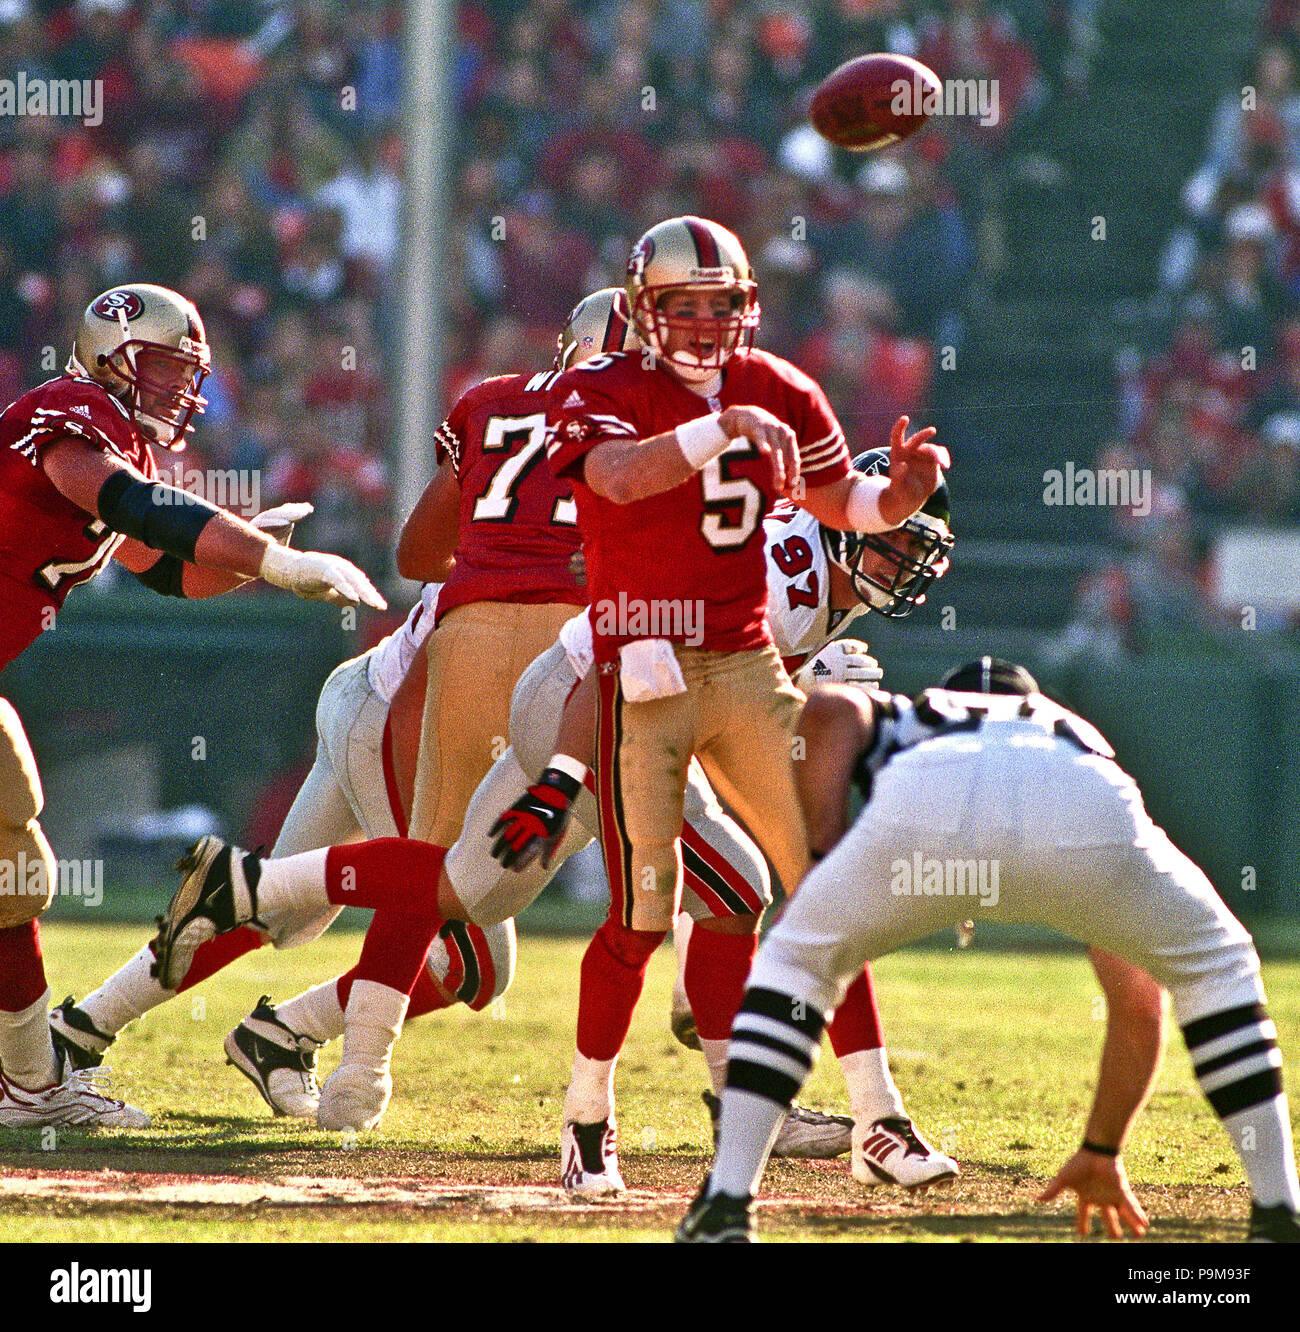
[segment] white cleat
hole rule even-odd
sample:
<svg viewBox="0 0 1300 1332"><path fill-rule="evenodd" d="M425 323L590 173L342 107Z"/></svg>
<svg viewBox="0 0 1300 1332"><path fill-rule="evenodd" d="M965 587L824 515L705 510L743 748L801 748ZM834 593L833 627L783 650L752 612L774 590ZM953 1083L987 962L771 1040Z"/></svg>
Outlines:
<svg viewBox="0 0 1300 1332"><path fill-rule="evenodd" d="M774 1157L790 1159L833 1159L851 1150L853 1120L849 1117L813 1110L795 1103L790 1108L780 1128L771 1153ZM704 1092L701 1096L711 1116L715 1151L718 1144L721 1103L719 1098L711 1092Z"/></svg>
<svg viewBox="0 0 1300 1332"><path fill-rule="evenodd" d="M342 1063L321 1087L316 1119L318 1127L329 1130L348 1130L367 1131L379 1126L392 1095L393 1085L391 1073L386 1070L380 1071L361 1063Z"/></svg>
<svg viewBox="0 0 1300 1332"><path fill-rule="evenodd" d="M562 1185L570 1196L593 1198L613 1196L627 1191L620 1171L617 1152L617 1134L615 1121L611 1118L592 1124L582 1124L571 1121L564 1124L561 1143Z"/></svg>
<svg viewBox="0 0 1300 1332"><path fill-rule="evenodd" d="M100 1088L109 1085L103 1075L107 1070L77 1069L69 1072L65 1081L47 1089L28 1091L10 1082L0 1072L0 1127L32 1127L50 1125L90 1128L102 1127L140 1129L150 1127L150 1117L142 1111L103 1094Z"/></svg>
<svg viewBox="0 0 1300 1332"><path fill-rule="evenodd" d="M855 1124L852 1137L852 1174L857 1183L870 1187L893 1183L909 1190L923 1190L930 1187L951 1183L959 1173L959 1167L952 1158L934 1148L916 1132L910 1120L902 1117L889 1117L861 1127Z"/></svg>

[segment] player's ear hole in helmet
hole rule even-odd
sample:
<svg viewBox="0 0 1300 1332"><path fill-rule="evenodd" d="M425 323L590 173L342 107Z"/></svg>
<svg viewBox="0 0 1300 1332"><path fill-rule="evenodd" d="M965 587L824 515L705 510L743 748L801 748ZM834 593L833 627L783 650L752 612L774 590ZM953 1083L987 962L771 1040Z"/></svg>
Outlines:
<svg viewBox="0 0 1300 1332"><path fill-rule="evenodd" d="M639 344L630 323L627 296L622 288L609 287L598 290L583 298L573 309L557 337L553 368L562 372L596 355L632 350Z"/></svg>
<svg viewBox="0 0 1300 1332"><path fill-rule="evenodd" d="M955 544L950 528L950 494L943 479L919 512L894 531L876 534L847 532L821 526L822 539L829 559L849 576L856 596L879 614L901 619L924 600L928 588L942 573L942 563ZM853 468L865 475L888 475L889 450L877 447L854 457Z"/></svg>
<svg viewBox="0 0 1300 1332"><path fill-rule="evenodd" d="M181 294L155 284L137 283L110 288L92 301L82 316L65 372L89 377L124 402L142 432L152 441L176 452L184 448L193 417L207 405L199 390L211 364L204 326L196 307Z"/></svg>
<svg viewBox="0 0 1300 1332"><path fill-rule="evenodd" d="M941 688L955 692L1029 696L1041 692L1036 679L1024 666L989 656L984 656L954 669L944 676L940 683Z"/></svg>

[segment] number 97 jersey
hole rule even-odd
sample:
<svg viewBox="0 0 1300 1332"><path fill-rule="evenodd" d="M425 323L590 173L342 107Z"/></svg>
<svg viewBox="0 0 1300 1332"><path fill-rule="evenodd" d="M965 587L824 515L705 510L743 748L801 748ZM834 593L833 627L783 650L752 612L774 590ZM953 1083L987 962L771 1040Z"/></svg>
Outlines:
<svg viewBox="0 0 1300 1332"><path fill-rule="evenodd" d="M492 378L462 394L434 436L439 460L453 462L460 488L459 530L454 567L438 599L438 619L454 607L474 602L498 601L528 604L565 603L585 606L587 597L574 580L569 561L580 546L576 510L569 482L557 480L547 465L544 451L549 391L559 372L546 372L531 376L515 375Z"/></svg>

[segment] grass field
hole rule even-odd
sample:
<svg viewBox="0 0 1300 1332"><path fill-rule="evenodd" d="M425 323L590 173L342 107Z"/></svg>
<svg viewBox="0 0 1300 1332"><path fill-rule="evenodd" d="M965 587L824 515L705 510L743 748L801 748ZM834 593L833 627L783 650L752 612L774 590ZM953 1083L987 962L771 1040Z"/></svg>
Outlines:
<svg viewBox="0 0 1300 1332"><path fill-rule="evenodd" d="M571 1059L580 940L524 937L516 985L492 1013L452 1010L412 1023L397 1050L395 1098L381 1130L355 1140L271 1117L248 1083L224 1065L223 1036L264 991L279 998L352 964L359 936L338 933L300 952L254 954L125 1033L110 1055L115 1091L155 1116L147 1132L60 1132L53 1143L36 1131L0 1130L0 1241L19 1240L417 1240L666 1240L708 1162L708 1120L698 1096L707 1083L701 1058L675 1044L665 1023L673 959L666 948L656 956L618 1076L621 1157L631 1194L620 1204L572 1206L556 1190L558 1119ZM759 1220L766 1240L1065 1240L1072 1235L1069 1208L1036 1206L1032 1196L1077 1143L1090 1097L1103 1028L1100 993L1081 954L982 952L978 944L967 951L924 949L891 956L876 968L895 1075L917 1125L961 1160L963 1175L953 1188L916 1199L896 1190L861 1191L850 1179L846 1157L830 1163L773 1163ZM1249 1202L1224 1132L1195 1090L1186 1054L1175 1034L1156 1091L1127 1152L1128 1170L1154 1222L1148 1242L1240 1240ZM83 994L140 946L140 927L53 923L45 931L47 967L55 994ZM1289 1066L1300 1064L1300 962L1264 966L1273 1014ZM843 1084L827 1051L804 1097L808 1104L843 1107Z"/></svg>

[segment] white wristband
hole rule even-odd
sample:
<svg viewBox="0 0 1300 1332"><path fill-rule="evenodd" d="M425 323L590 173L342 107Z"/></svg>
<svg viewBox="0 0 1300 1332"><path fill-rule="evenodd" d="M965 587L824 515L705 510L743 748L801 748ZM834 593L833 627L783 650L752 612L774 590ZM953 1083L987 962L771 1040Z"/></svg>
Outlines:
<svg viewBox="0 0 1300 1332"><path fill-rule="evenodd" d="M845 505L845 515L852 531L875 533L891 530L880 510L879 499L889 484L887 478L876 476L869 477L858 475L848 494Z"/></svg>
<svg viewBox="0 0 1300 1332"><path fill-rule="evenodd" d="M273 541L265 548L257 576L270 583L284 587L282 579L288 576L290 569L301 560L301 552Z"/></svg>
<svg viewBox="0 0 1300 1332"><path fill-rule="evenodd" d="M550 760L545 767L557 770L571 777L580 784L584 784L589 771L588 767L579 760L569 755L557 751Z"/></svg>
<svg viewBox="0 0 1300 1332"><path fill-rule="evenodd" d="M719 413L713 413L676 426L674 434L681 452L693 469L698 469L724 451L730 443L730 438L719 424Z"/></svg>

